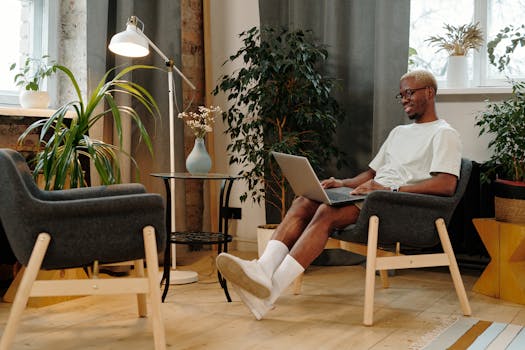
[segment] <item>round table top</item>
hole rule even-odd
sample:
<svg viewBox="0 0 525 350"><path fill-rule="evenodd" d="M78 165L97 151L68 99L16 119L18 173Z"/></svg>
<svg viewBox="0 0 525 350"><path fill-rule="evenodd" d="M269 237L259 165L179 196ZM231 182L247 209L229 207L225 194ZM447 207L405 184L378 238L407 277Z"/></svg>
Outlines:
<svg viewBox="0 0 525 350"><path fill-rule="evenodd" d="M222 180L226 179L233 180L241 178L241 175L234 175L218 173L194 174L189 173L185 172L169 172L167 173L151 173L150 175L155 177L159 177L165 179L172 179L170 178L179 179L194 179L215 180Z"/></svg>

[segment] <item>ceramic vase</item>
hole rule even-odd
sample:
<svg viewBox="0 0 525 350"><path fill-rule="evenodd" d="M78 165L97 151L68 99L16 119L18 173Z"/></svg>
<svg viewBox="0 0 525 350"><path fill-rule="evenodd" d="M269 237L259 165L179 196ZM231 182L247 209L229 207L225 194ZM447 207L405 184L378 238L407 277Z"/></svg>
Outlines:
<svg viewBox="0 0 525 350"><path fill-rule="evenodd" d="M186 160L186 168L190 174L204 174L208 173L211 167L211 159L206 149L205 143L203 138L196 138L193 149L188 156Z"/></svg>
<svg viewBox="0 0 525 350"><path fill-rule="evenodd" d="M30 108L45 109L49 106L50 98L48 92L44 91L21 90L19 98L20 105L24 108Z"/></svg>
<svg viewBox="0 0 525 350"><path fill-rule="evenodd" d="M449 56L448 60L447 73L447 87L457 88L468 87L468 62L466 56Z"/></svg>

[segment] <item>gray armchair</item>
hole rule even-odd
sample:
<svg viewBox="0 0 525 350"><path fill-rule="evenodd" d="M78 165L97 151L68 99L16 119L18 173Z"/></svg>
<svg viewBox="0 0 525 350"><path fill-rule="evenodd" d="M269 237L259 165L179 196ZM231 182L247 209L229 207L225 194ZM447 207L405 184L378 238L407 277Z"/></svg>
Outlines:
<svg viewBox="0 0 525 350"><path fill-rule="evenodd" d="M0 235L5 235L17 260L26 268L12 307L10 315L0 343L0 350L7 350L14 339L18 322L30 296L110 294L137 293L139 316L147 316L145 294L150 295L156 349L165 349L164 329L160 312L160 297L157 253L163 251L166 240L164 204L160 195L146 193L143 185L135 184L117 185L55 191L42 191L36 185L24 158L17 152L7 149L0 149L0 225ZM91 266L106 263L117 263L134 261L136 277L113 279L81 280L35 281L39 269L60 269ZM146 278L144 272L144 257L149 268Z"/></svg>
<svg viewBox="0 0 525 350"><path fill-rule="evenodd" d="M468 184L472 168L472 162L466 159L462 159L460 176L454 196L446 197L398 192L378 191L370 193L364 202L357 222L343 230L334 232L327 244L327 249L336 248L366 256L365 302L363 324L373 325L373 308L376 271L380 271L383 287L388 287L388 279L387 270L436 266L449 266L452 278L464 315L471 315L471 310L448 234L447 227L454 211L462 197ZM420 254L426 248L434 248L441 243L444 253ZM300 280L294 285L297 293L300 287Z"/></svg>

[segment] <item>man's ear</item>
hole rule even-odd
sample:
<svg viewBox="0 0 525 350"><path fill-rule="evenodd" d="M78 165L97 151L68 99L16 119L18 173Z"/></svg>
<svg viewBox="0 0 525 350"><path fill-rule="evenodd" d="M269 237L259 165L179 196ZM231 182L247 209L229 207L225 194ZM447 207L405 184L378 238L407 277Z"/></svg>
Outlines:
<svg viewBox="0 0 525 350"><path fill-rule="evenodd" d="M435 89L429 86L426 91L428 97L434 99L436 95L436 91L434 90Z"/></svg>

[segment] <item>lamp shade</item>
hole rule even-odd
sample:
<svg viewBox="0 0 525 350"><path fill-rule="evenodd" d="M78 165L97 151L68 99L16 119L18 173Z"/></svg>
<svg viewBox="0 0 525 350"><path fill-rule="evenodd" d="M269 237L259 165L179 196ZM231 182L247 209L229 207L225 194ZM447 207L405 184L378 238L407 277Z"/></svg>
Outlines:
<svg viewBox="0 0 525 350"><path fill-rule="evenodd" d="M137 27L136 25L128 23L126 30L116 34L112 37L110 43L108 47L111 51L117 54L122 56L133 57L141 57L145 56L149 54L149 46L147 40Z"/></svg>

